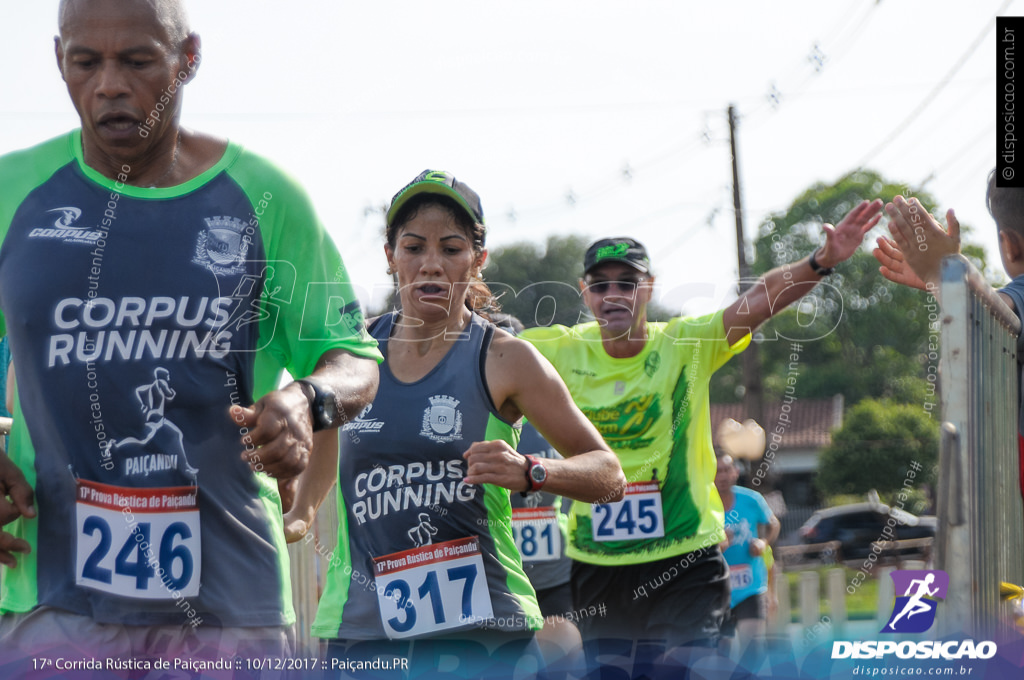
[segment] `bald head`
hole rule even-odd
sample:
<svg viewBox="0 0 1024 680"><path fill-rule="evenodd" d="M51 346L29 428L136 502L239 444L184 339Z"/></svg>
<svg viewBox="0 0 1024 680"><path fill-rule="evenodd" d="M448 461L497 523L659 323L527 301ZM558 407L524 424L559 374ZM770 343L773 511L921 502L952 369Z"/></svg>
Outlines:
<svg viewBox="0 0 1024 680"><path fill-rule="evenodd" d="M121 0L122 4L129 2L140 6L149 7L166 33L166 39L170 45L178 45L190 35L190 26L184 4L184 0ZM61 36L65 34L66 22L71 21L80 12L87 12L90 4L94 4L95 0L60 0L58 12L58 23Z"/></svg>

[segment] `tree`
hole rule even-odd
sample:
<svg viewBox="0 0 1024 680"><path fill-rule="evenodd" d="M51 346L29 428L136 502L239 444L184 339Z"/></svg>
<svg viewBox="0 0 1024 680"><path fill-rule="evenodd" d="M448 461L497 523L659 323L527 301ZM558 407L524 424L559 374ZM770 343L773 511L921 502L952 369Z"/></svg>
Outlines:
<svg viewBox="0 0 1024 680"><path fill-rule="evenodd" d="M517 317L527 327L557 323L572 325L580 322L583 308L577 283L588 241L583 236L549 236L543 250L536 243L520 242L498 248L491 252L484 273L485 279L493 292L498 296L502 311Z"/></svg>
<svg viewBox="0 0 1024 680"><path fill-rule="evenodd" d="M928 295L890 282L878 274L878 264L870 253L870 242L797 304L776 316L761 329L762 376L766 401L780 399L797 343L800 369L797 388L801 397L824 398L841 392L850 405L870 396L921 405L930 391L926 379L928 345L935 342L935 333L929 328ZM758 228L753 269L755 276L804 258L823 243L822 222L836 223L861 200L879 197L888 202L897 194L917 196L927 210L935 212L936 201L927 191L910 189L866 169L843 176L834 185L814 184L798 197L786 211L768 216ZM713 401L737 401L741 398L739 364L733 361L717 373L712 385ZM984 271L984 250L974 245L964 249Z"/></svg>
<svg viewBox="0 0 1024 680"><path fill-rule="evenodd" d="M939 424L917 406L882 400L866 399L849 409L842 427L833 434L832 443L820 456L817 480L817 487L826 495L861 494L875 488L882 497L893 496L908 487L918 489L923 485L935 483L939 440Z"/></svg>
<svg viewBox="0 0 1024 680"><path fill-rule="evenodd" d="M571 325L579 322L583 308L577 284L577 275L582 267L583 257L588 241L580 236L550 236L543 251L537 244L524 241L497 248L490 252L483 273L485 281L497 299L502 312L510 314L520 319L526 327L556 323ZM396 291L392 291L385 302L382 313L401 306Z"/></svg>
<svg viewBox="0 0 1024 680"><path fill-rule="evenodd" d="M517 317L527 328L555 324L573 325L590 319L583 304L578 282L582 269L585 250L590 241L584 236L549 236L544 247L528 241L518 242L497 248L490 252L483 274L485 281L498 300L501 312ZM672 312L653 301L648 305L648 318L653 321L663 321L671 318ZM399 307L397 293L392 291L380 310L368 316L375 316Z"/></svg>
<svg viewBox="0 0 1024 680"><path fill-rule="evenodd" d="M493 293L500 296L501 311L517 317L527 328L554 324L573 325L588 320L589 315L583 304L578 282L581 274L585 250L590 241L583 236L549 236L544 249L531 242L517 242L494 250L490 255L484 272L486 280ZM670 311L653 301L648 306L648 318L653 321L664 321L672 316Z"/></svg>

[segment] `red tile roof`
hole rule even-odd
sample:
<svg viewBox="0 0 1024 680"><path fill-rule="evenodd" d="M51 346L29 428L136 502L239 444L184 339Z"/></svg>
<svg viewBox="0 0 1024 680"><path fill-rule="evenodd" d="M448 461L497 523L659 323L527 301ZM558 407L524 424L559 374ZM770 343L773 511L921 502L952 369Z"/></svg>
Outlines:
<svg viewBox="0 0 1024 680"><path fill-rule="evenodd" d="M831 443L831 431L842 425L843 401L842 394L829 399L814 399L798 398L786 405L788 421L779 417L783 415L783 403L779 402L765 404L766 421L759 424L764 428L768 442L777 428L781 428L782 441L779 446L780 449L822 449ZM741 403L733 404L711 404L710 408L713 442L717 447L717 431L721 421L730 418L742 423L747 417Z"/></svg>

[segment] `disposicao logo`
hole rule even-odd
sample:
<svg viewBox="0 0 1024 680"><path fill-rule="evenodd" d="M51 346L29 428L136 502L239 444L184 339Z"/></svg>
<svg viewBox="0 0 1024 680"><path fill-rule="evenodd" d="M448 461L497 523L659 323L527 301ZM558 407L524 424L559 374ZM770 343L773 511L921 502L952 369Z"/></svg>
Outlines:
<svg viewBox="0 0 1024 680"><path fill-rule="evenodd" d="M927 631L934 623L938 601L946 598L949 581L949 576L944 570L899 570L891 572L896 595L892 614L880 633L921 633Z"/></svg>
<svg viewBox="0 0 1024 680"><path fill-rule="evenodd" d="M946 598L949 582L949 575L943 570L903 570L891 572L896 595L892 613L880 633L922 633L931 628L934 623L938 601ZM921 641L870 640L864 641L834 641L831 658L836 659L883 659L890 654L902 659L990 659L997 653L997 644L992 641L977 642L969 640Z"/></svg>

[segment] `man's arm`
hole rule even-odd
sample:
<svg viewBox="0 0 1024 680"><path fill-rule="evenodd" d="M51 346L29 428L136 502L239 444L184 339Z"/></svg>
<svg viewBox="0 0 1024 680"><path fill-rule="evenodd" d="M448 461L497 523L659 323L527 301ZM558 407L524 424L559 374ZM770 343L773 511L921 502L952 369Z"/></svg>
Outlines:
<svg viewBox="0 0 1024 680"><path fill-rule="evenodd" d="M772 513L767 524L759 524L758 530L760 538L761 538L768 544L772 544L777 538L780 532L781 524L777 517ZM763 531L761 527L767 527L767 531Z"/></svg>
<svg viewBox="0 0 1024 680"><path fill-rule="evenodd" d="M780 266L768 272L724 311L723 320L729 344L735 344L777 313L808 293L823 278L811 267L810 256L797 262ZM831 268L851 257L861 243L866 233L877 224L881 216L882 201L877 199L870 202L865 200L847 214L837 226L823 225L826 236L826 244L813 254L820 268Z"/></svg>
<svg viewBox="0 0 1024 680"><path fill-rule="evenodd" d="M20 516L31 518L36 516L33 491L20 470L8 457L4 451L0 450L0 525L5 525ZM13 553L27 554L32 550L27 542L4 531L0 531L0 563L11 568L18 566Z"/></svg>
<svg viewBox="0 0 1024 680"><path fill-rule="evenodd" d="M762 497L760 497L757 504L760 509L761 517L765 521L758 521L755 525L756 538L750 542L749 551L752 556L760 556L764 554L767 548L778 536L781 526L780 522Z"/></svg>
<svg viewBox="0 0 1024 680"><path fill-rule="evenodd" d="M313 425L309 402L300 386L295 382L267 394L250 407L231 406L231 417L241 427L249 427L249 433L240 439L246 449L241 456L255 469L280 479L294 477L303 471L308 463L313 444ZM331 428L335 428L354 418L373 400L377 390L379 375L376 360L356 356L339 349L324 352L310 378L335 393L339 414Z"/></svg>

